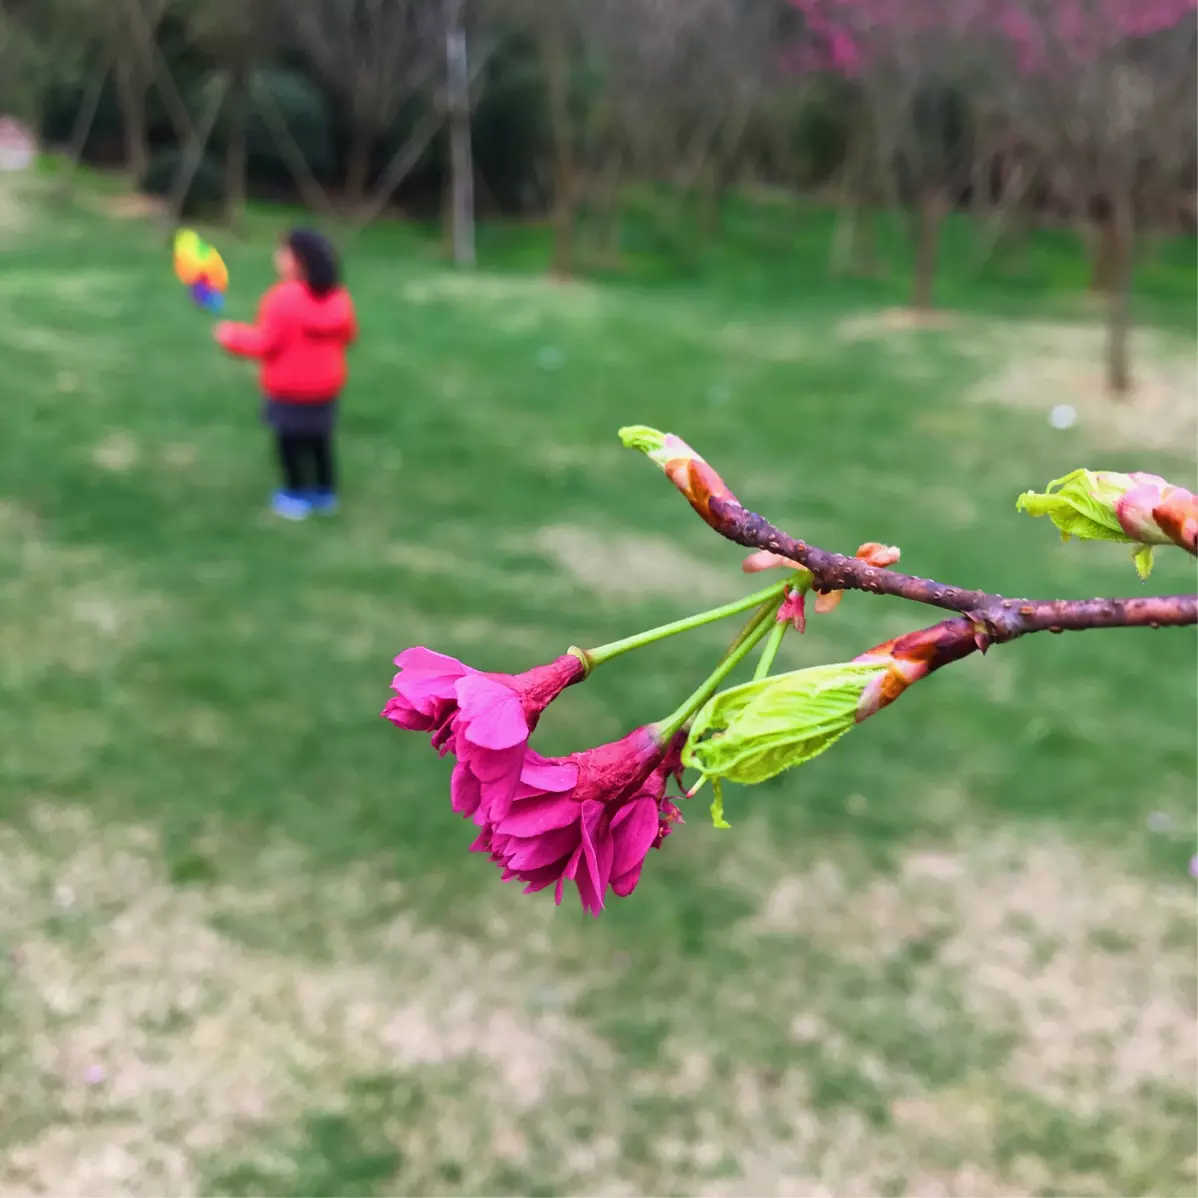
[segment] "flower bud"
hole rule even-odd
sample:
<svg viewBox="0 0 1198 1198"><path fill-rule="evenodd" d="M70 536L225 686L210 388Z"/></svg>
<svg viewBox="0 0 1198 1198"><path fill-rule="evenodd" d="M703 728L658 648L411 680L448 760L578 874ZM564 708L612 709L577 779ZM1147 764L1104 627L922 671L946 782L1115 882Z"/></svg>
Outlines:
<svg viewBox="0 0 1198 1198"><path fill-rule="evenodd" d="M1044 493L1026 492L1017 499L1017 509L1036 517L1048 515L1066 542L1071 537L1139 544L1133 556L1139 576L1146 578L1151 570L1154 545L1174 544L1198 556L1198 496L1155 475L1141 472L1127 474L1079 469L1049 483Z"/></svg>
<svg viewBox="0 0 1198 1198"><path fill-rule="evenodd" d="M871 681L887 672L889 662L824 665L786 673L743 684L715 695L695 717L682 757L683 765L698 770L707 777L747 784L756 784L816 757L857 724L859 704Z"/></svg>
<svg viewBox="0 0 1198 1198"><path fill-rule="evenodd" d="M682 493L697 513L711 526L717 529L721 526L711 510L711 500L718 499L728 501L739 506L739 502L715 470L683 440L675 435L644 426L627 426L619 430L619 435L624 446L642 451L665 472L667 476Z"/></svg>

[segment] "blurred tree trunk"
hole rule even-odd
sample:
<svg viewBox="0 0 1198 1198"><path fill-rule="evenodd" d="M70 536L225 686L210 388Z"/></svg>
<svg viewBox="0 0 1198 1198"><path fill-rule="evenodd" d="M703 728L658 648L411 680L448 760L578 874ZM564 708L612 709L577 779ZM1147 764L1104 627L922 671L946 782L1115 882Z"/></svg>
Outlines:
<svg viewBox="0 0 1198 1198"><path fill-rule="evenodd" d="M73 189L75 171L83 155L98 109L104 85L112 68L111 58L106 58L90 73L73 125L67 155L67 164L55 189L56 198L63 202L70 197Z"/></svg>
<svg viewBox="0 0 1198 1198"><path fill-rule="evenodd" d="M198 125L193 125L189 130L176 176L172 183L164 213L166 227L172 234L183 213L191 186L203 160L206 149L224 104L229 83L228 74L222 73L213 78L211 93L207 101L207 108Z"/></svg>
<svg viewBox="0 0 1198 1198"><path fill-rule="evenodd" d="M146 105L148 83L135 45L127 38L118 45L115 61L115 81L122 122L126 169L135 181L141 181L149 164L149 149L147 136Z"/></svg>
<svg viewBox="0 0 1198 1198"><path fill-rule="evenodd" d="M1026 163L1020 160L1008 161L1004 159L999 165L999 194L975 246L972 264L974 269L979 271L987 267L997 251L1001 249L1008 260L1022 260L1026 255L1030 232L1030 196L1035 179L1035 171Z"/></svg>
<svg viewBox="0 0 1198 1198"><path fill-rule="evenodd" d="M920 195L917 220L916 256L910 305L919 312L931 309L936 270L940 234L945 208L944 198L938 190L928 189Z"/></svg>
<svg viewBox="0 0 1198 1198"><path fill-rule="evenodd" d="M345 197L347 206L351 212L357 212L365 206L369 187L372 152L375 139L372 130L363 123L356 123L351 131L347 157L345 181Z"/></svg>
<svg viewBox="0 0 1198 1198"><path fill-rule="evenodd" d="M251 72L248 57L240 47L230 59L226 105L228 126L225 163L224 220L233 230L240 231L244 222L247 188L247 134L250 100Z"/></svg>
<svg viewBox="0 0 1198 1198"><path fill-rule="evenodd" d="M1135 229L1130 196L1121 192L1114 198L1110 218L1106 223L1111 229L1109 253L1112 259L1108 305L1108 322L1106 362L1107 388L1115 399L1126 399L1132 388L1130 363L1131 293L1134 271Z"/></svg>
<svg viewBox="0 0 1198 1198"><path fill-rule="evenodd" d="M1105 213L1092 222L1090 276L1087 290L1096 295L1111 295L1115 287L1120 265L1121 248L1119 231L1112 213Z"/></svg>
<svg viewBox="0 0 1198 1198"><path fill-rule="evenodd" d="M596 191L594 210L596 228L595 241L597 256L602 264L611 267L619 265L621 253L621 223L620 202L624 172L624 156L622 150L616 149L601 175Z"/></svg>
<svg viewBox="0 0 1198 1198"><path fill-rule="evenodd" d="M572 276L574 267L575 234L577 219L577 181L573 150L573 129L569 101L570 68L568 43L560 19L548 19L542 27L539 45L545 81L554 163L553 229L554 233L552 268L554 273L563 278Z"/></svg>
<svg viewBox="0 0 1198 1198"><path fill-rule="evenodd" d="M450 155L450 193L451 241L454 263L460 267L472 267L475 263L475 248L473 170L470 119L469 78L465 32L460 26L460 9L457 14L457 24L449 30L446 42Z"/></svg>
<svg viewBox="0 0 1198 1198"><path fill-rule="evenodd" d="M837 216L829 256L828 271L833 276L847 275L867 277L881 274L873 217L874 186L871 173L875 170L866 131L859 129L851 134L846 157L841 170Z"/></svg>
<svg viewBox="0 0 1198 1198"><path fill-rule="evenodd" d="M732 166L722 153L716 151L705 166L700 178L697 229L700 241L704 245L708 245L722 233L725 201L731 189L734 173Z"/></svg>

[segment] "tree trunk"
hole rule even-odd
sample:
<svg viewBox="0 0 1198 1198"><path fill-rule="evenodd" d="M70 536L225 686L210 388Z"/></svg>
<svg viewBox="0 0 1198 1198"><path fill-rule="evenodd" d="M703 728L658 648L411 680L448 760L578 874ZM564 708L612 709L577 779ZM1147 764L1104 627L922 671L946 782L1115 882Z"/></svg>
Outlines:
<svg viewBox="0 0 1198 1198"><path fill-rule="evenodd" d="M829 254L828 271L833 276L873 277L882 273L874 229L875 186L871 173L873 168L867 131L863 128L853 130L841 172L837 216Z"/></svg>
<svg viewBox="0 0 1198 1198"><path fill-rule="evenodd" d="M619 264L621 256L621 224L620 201L624 169L622 151L616 150L602 175L596 196L595 209L596 233L595 242L598 259L604 266L613 267Z"/></svg>
<svg viewBox="0 0 1198 1198"><path fill-rule="evenodd" d="M1000 194L974 248L972 264L974 269L980 271L988 266L995 253L1001 248L1005 251L1004 258L1021 259L1025 255L1029 231L1028 224L1028 200L1035 174L1020 161L1009 165L1003 163Z"/></svg>
<svg viewBox="0 0 1198 1198"><path fill-rule="evenodd" d="M171 186L164 215L168 231L173 231L186 207L186 202L192 184L202 162L206 148L224 103L229 82L228 76L223 73L213 79L207 110L198 125L193 126L186 142L176 175Z"/></svg>
<svg viewBox="0 0 1198 1198"><path fill-rule="evenodd" d="M345 182L345 197L348 209L356 213L364 206L368 192L371 162L374 139L372 130L362 123L356 123L351 132L347 158Z"/></svg>
<svg viewBox="0 0 1198 1198"><path fill-rule="evenodd" d="M367 194L353 212L354 227L360 229L377 219L386 208L398 187L417 165L435 136L439 133L445 118L444 109L432 105L412 130L406 142L397 148L391 159L384 167L371 192Z"/></svg>
<svg viewBox="0 0 1198 1198"><path fill-rule="evenodd" d="M133 180L141 182L149 163L149 151L146 126L146 96L148 89L146 78L137 59L137 50L129 41L118 48L115 63L115 79L122 121L126 169Z"/></svg>
<svg viewBox="0 0 1198 1198"><path fill-rule="evenodd" d="M308 207L320 212L333 223L339 216L336 206L314 173L269 87L263 86L257 94L261 114L273 137L276 145L294 180L304 202Z"/></svg>
<svg viewBox="0 0 1198 1198"><path fill-rule="evenodd" d="M573 274L577 202L577 182L573 151L573 132L569 106L569 49L559 20L549 19L541 31L540 48L545 79L554 161L553 227L554 231L552 271L561 278L569 277Z"/></svg>
<svg viewBox="0 0 1198 1198"><path fill-rule="evenodd" d="M451 220L453 261L460 267L473 267L476 259L474 218L473 169L470 120L469 81L465 32L458 27L449 32L446 46L449 107L449 126L451 181Z"/></svg>
<svg viewBox="0 0 1198 1198"><path fill-rule="evenodd" d="M1111 217L1106 223L1111 229L1112 274L1108 300L1108 320L1106 361L1107 387L1114 399L1127 399L1132 387L1130 364L1130 304L1134 267L1135 231L1130 199L1127 195L1120 195L1115 200Z"/></svg>
<svg viewBox="0 0 1198 1198"><path fill-rule="evenodd" d="M841 184L836 217L829 254L828 273L834 277L839 277L851 272L856 255L856 246L859 217L859 207L854 191L850 169L846 164Z"/></svg>
<svg viewBox="0 0 1198 1198"><path fill-rule="evenodd" d="M67 164L55 190L57 199L66 201L72 194L75 171L83 155L97 113L104 84L112 67L111 59L107 59L91 73L87 83L73 125L68 149Z"/></svg>
<svg viewBox="0 0 1198 1198"><path fill-rule="evenodd" d="M911 307L918 311L925 311L931 309L936 270L940 230L944 211L943 197L936 190L925 190L919 198L918 227L911 301Z"/></svg>
<svg viewBox="0 0 1198 1198"><path fill-rule="evenodd" d="M718 151L713 151L700 176L697 230L701 244L708 245L718 236L722 229L723 201L727 189L730 170L720 157Z"/></svg>
<svg viewBox="0 0 1198 1198"><path fill-rule="evenodd" d="M1091 270L1088 289L1092 294L1109 296L1113 294L1119 269L1121 250L1115 216L1111 213L1093 223L1091 259Z"/></svg>
<svg viewBox="0 0 1198 1198"><path fill-rule="evenodd" d="M226 103L228 112L228 134L225 163L224 220L230 228L240 232L244 217L247 187L247 130L249 111L251 73L247 62L243 56L237 56L231 63Z"/></svg>

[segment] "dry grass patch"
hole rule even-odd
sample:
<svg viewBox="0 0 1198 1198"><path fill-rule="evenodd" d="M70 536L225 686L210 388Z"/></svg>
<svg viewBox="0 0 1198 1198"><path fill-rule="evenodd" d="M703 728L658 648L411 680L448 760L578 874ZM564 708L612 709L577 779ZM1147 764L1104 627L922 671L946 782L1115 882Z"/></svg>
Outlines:
<svg viewBox="0 0 1198 1198"><path fill-rule="evenodd" d="M94 446L91 452L92 461L103 469L115 473L125 473L136 465L140 457L140 448L137 442L130 434L118 431L110 434Z"/></svg>
<svg viewBox="0 0 1198 1198"><path fill-rule="evenodd" d="M972 1012L1015 1036L1008 1077L1013 1084L1082 1111L1133 1103L1145 1082L1189 1090L1198 1074L1195 986L1198 981L1198 926L1190 888L1148 882L1121 871L1115 862L1082 852L1058 837L1038 841L991 840L954 852L911 853L896 876L858 887L832 862L819 863L810 873L780 878L764 896L756 926L760 932L802 934L852 960L868 965L931 935L940 939L935 961L959 979Z"/></svg>
<svg viewBox="0 0 1198 1198"><path fill-rule="evenodd" d="M606 533L577 525L556 525L540 528L528 544L582 584L603 596L615 599L634 599L658 595L716 602L736 597L735 576L731 569L688 554L663 538L620 532Z"/></svg>
<svg viewBox="0 0 1198 1198"><path fill-rule="evenodd" d="M122 290L120 275L115 271L73 270L66 274L42 270L9 271L0 277L0 296L7 298L47 297L66 305L77 308L92 307L101 302L108 309Z"/></svg>
<svg viewBox="0 0 1198 1198"><path fill-rule="evenodd" d="M166 215L167 203L160 198L138 193L124 193L120 194L95 197L96 206L107 216L118 219L131 220L140 220L156 218Z"/></svg>
<svg viewBox="0 0 1198 1198"><path fill-rule="evenodd" d="M735 322L721 325L713 329L695 330L694 336L706 345L715 347L722 351L762 361L778 363L803 361L826 352L826 340L823 335L792 324L764 324L760 322L748 323Z"/></svg>
<svg viewBox="0 0 1198 1198"><path fill-rule="evenodd" d="M499 309L498 315L506 322L505 327L532 327L537 323L533 316L548 315L561 318L589 319L598 314L602 301L602 294L589 284L576 281L560 281L545 277L526 278L478 273L462 274L449 272L406 284L402 295L407 302L422 304L446 302L476 304ZM510 305L523 305L515 313Z"/></svg>
<svg viewBox="0 0 1198 1198"><path fill-rule="evenodd" d="M31 186L27 180L15 178L10 174L0 174L0 237L9 242L27 232L31 222L30 201Z"/></svg>
<svg viewBox="0 0 1198 1198"><path fill-rule="evenodd" d="M1106 389L1104 370L1106 333L1101 324L1020 321L941 312L919 313L903 309L858 314L839 323L838 336L846 343L869 341L884 343L908 377L928 372L928 364L918 353L918 344L902 335L919 330L950 331L954 336L953 347L968 354L984 375L968 394L970 400L1049 412L1058 405L1068 404L1076 410L1079 430L1102 447L1116 450L1137 447L1175 451L1198 440L1198 356L1191 341L1153 329L1136 329L1132 335L1133 395L1126 400L1113 399Z"/></svg>
<svg viewBox="0 0 1198 1198"><path fill-rule="evenodd" d="M1135 330L1132 335L1133 395L1126 400L1114 400L1106 390L1104 377L1105 331L1098 325L979 321L964 340L972 355L987 368L987 375L969 394L973 400L1048 411L1062 403L1075 407L1080 431L1102 447L1117 451L1140 447L1157 450L1189 450L1198 438L1198 358L1193 343L1155 330Z"/></svg>
<svg viewBox="0 0 1198 1198"><path fill-rule="evenodd" d="M837 328L837 334L842 341L849 343L872 340L903 332L926 330L942 330L956 327L961 319L954 313L937 310L919 310L907 307L900 307L858 314L841 321Z"/></svg>
<svg viewBox="0 0 1198 1198"><path fill-rule="evenodd" d="M487 1142L519 1146L522 1116L579 1073L579 1064L602 1064L602 1050L559 1010L530 1010L524 989L540 979L544 935L496 916L495 943L520 946L491 952L416 925L402 910L402 889L373 870L351 871L333 880L317 880L285 845L264 856L255 886L180 891L166 882L155 837L144 830L99 828L83 814L43 807L28 835L0 831L0 931L17 959L0 1033L5 1066L0 1082L9 1140L0 1171L3 1192L72 1195L195 1193L203 1161L217 1154L253 1147L263 1126L298 1118L305 1110L336 1105L353 1076L384 1071L417 1073L469 1061L477 1070L463 1100L484 1118ZM327 937L320 946L328 959L282 954L242 931L271 936L303 914ZM452 1124L466 1124L465 1111L442 1111ZM421 1133L437 1140L435 1124Z"/></svg>

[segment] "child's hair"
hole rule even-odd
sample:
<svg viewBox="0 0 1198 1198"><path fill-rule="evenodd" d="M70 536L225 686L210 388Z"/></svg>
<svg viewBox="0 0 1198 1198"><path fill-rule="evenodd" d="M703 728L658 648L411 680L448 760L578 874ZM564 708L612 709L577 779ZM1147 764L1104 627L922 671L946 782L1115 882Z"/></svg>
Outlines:
<svg viewBox="0 0 1198 1198"><path fill-rule="evenodd" d="M306 285L318 298L333 292L340 284L340 266L337 253L327 238L315 231L297 228L287 233L285 243L300 265Z"/></svg>

